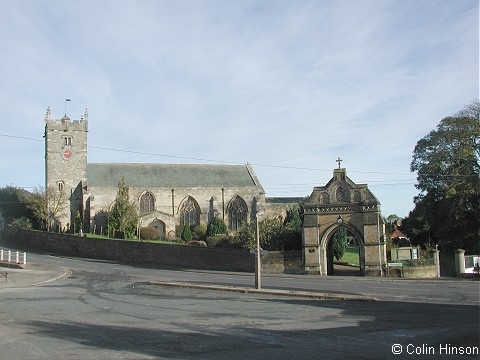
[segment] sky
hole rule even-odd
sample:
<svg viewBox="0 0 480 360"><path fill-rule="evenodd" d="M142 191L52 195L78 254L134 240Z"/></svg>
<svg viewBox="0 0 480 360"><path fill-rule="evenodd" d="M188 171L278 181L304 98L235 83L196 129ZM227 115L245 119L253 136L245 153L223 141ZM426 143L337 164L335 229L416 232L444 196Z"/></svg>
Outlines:
<svg viewBox="0 0 480 360"><path fill-rule="evenodd" d="M479 97L479 0L315 0L309 1L161 0L68 0L0 0L0 143L0 187L11 185L31 190L44 184L44 117L49 106L52 118L59 119L66 113L71 119L79 119L89 109L88 163L166 163L251 164L269 197L304 197L310 195L314 186L324 186L330 179L340 157L350 179L358 184L366 184L379 200L383 216L394 214L405 217L414 205L416 175L410 172L412 153L417 142L435 128L442 118L454 114Z"/></svg>

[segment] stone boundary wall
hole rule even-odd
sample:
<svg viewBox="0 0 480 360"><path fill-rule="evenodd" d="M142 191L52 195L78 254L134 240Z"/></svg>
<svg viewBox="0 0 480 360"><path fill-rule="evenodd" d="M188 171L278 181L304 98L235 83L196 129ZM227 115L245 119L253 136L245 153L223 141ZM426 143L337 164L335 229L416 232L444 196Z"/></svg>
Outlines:
<svg viewBox="0 0 480 360"><path fill-rule="evenodd" d="M399 268L393 268L389 269L388 277L393 277L416 278L432 278L437 277L437 269L436 265L424 265L426 266L407 267L403 267L403 271Z"/></svg>
<svg viewBox="0 0 480 360"><path fill-rule="evenodd" d="M12 244L21 247L23 246L64 255L117 261L130 263L155 264L167 266L175 266L194 269L243 272L254 272L255 255L246 250L238 250L215 248L206 248L181 245L117 240L111 239L100 239L81 237L73 235L39 231L14 228L10 226L6 226L3 233L5 239ZM262 272L289 273L298 273L302 271L301 253L291 252L272 252L262 257Z"/></svg>
<svg viewBox="0 0 480 360"><path fill-rule="evenodd" d="M266 256L262 256L261 260L262 270L263 272L272 273L285 273L304 274L302 255L302 251L280 252L271 252L269 251Z"/></svg>

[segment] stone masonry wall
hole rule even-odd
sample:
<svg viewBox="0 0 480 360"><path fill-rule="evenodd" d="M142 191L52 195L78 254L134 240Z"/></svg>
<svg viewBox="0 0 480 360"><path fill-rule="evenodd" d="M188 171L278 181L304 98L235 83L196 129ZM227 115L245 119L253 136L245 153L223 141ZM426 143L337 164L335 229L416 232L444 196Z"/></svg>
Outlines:
<svg viewBox="0 0 480 360"><path fill-rule="evenodd" d="M99 239L88 238L71 235L14 228L6 225L3 235L12 245L24 246L36 249L45 250L65 255L117 261L131 263L151 263L169 266L175 266L195 269L246 272L254 272L255 256L248 251L214 248L206 248L145 242ZM301 272L301 253L282 253L272 252L262 258L262 272L278 272L297 273Z"/></svg>

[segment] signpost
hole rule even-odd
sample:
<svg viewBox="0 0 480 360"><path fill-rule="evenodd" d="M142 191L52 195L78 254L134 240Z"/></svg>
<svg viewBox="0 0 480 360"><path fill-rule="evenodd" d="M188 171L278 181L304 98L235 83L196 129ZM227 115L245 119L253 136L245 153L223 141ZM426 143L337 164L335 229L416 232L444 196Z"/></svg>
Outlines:
<svg viewBox="0 0 480 360"><path fill-rule="evenodd" d="M258 218L264 214L263 212L258 212L256 215L256 247L255 268L255 288L257 289L261 289L261 266L260 248L259 227L259 222Z"/></svg>

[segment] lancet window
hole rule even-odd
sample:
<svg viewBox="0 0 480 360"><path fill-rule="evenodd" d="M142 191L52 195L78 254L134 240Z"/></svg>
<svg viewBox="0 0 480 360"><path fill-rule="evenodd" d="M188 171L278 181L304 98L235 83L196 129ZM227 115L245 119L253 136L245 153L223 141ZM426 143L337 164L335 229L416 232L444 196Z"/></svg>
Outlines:
<svg viewBox="0 0 480 360"><path fill-rule="evenodd" d="M150 192L146 192L141 196L140 201L140 213L146 213L151 212L155 210L155 201L154 196Z"/></svg>
<svg viewBox="0 0 480 360"><path fill-rule="evenodd" d="M246 221L247 217L247 213L248 211L247 206L244 200L240 196L236 196L231 202L228 208L229 230L239 230L242 224Z"/></svg>
<svg viewBox="0 0 480 360"><path fill-rule="evenodd" d="M196 201L192 197L188 197L182 205L180 212L180 222L181 226L187 225L191 227L198 225L200 222L200 213L198 205Z"/></svg>

